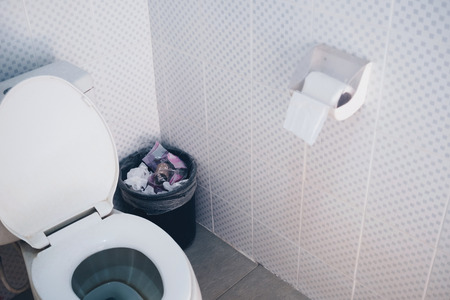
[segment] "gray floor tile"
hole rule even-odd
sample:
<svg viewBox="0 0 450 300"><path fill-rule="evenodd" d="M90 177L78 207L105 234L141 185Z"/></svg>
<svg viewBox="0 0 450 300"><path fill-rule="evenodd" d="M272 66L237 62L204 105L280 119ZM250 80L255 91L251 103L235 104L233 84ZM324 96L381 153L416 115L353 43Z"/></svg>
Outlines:
<svg viewBox="0 0 450 300"><path fill-rule="evenodd" d="M257 264L246 257L218 238L202 226L197 225L197 230L196 237L193 243L189 248L184 250L192 265L201 289L203 300L215 300L226 291L242 279L246 275L256 268Z"/></svg>
<svg viewBox="0 0 450 300"><path fill-rule="evenodd" d="M283 281L261 266L259 266L251 272L222 296L217 299L222 300L276 300L280 299L283 300L310 300L287 283Z"/></svg>

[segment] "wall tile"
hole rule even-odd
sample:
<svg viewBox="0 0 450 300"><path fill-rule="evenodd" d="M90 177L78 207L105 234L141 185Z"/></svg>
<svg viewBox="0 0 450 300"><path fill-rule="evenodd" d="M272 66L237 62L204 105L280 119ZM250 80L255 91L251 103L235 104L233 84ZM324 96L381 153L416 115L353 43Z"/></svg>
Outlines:
<svg viewBox="0 0 450 300"><path fill-rule="evenodd" d="M25 2L32 34L38 55L48 62L56 60L66 60L75 64L79 65L91 62L99 57L99 38L92 12L91 1L85 0L73 2L73 1L26 0Z"/></svg>
<svg viewBox="0 0 450 300"><path fill-rule="evenodd" d="M249 215L231 203L213 194L213 211L214 233L248 256L252 258L252 223Z"/></svg>
<svg viewBox="0 0 450 300"><path fill-rule="evenodd" d="M421 299L425 288L428 274L433 254L433 249L415 240L407 235L384 224L380 221L367 215L365 220L364 229L359 259L357 267L357 280L362 284L372 290L377 292L384 297L394 299Z"/></svg>
<svg viewBox="0 0 450 300"><path fill-rule="evenodd" d="M251 50L250 46L251 42L251 1L239 1L235 0L231 1L207 0L203 0L204 30L204 58L211 64L218 65L248 78L251 70Z"/></svg>
<svg viewBox="0 0 450 300"><path fill-rule="evenodd" d="M203 20L201 7L201 3L196 0L177 0L173 1L157 1L157 7L159 14L159 22L160 28L159 36L162 42L163 42L182 52L195 56L200 57L203 50Z"/></svg>
<svg viewBox="0 0 450 300"><path fill-rule="evenodd" d="M364 23L370 23L376 26L382 26L387 27L389 23L391 4L392 0L385 0L369 2L362 0L347 1L345 0L326 0L324 1L318 1L314 3L315 9L326 12L332 12L335 19L356 21Z"/></svg>
<svg viewBox="0 0 450 300"><path fill-rule="evenodd" d="M34 41L29 30L26 12L22 1L0 1L0 82L36 68L46 63L46 60L41 57L35 48Z"/></svg>
<svg viewBox="0 0 450 300"><path fill-rule="evenodd" d="M400 229L432 246L435 245L448 198L450 190L450 167L449 162L416 149L412 146L379 134L376 142L372 167L367 208L368 213L386 221Z"/></svg>
<svg viewBox="0 0 450 300"><path fill-rule="evenodd" d="M319 259L309 253L308 251L302 249L300 250L299 273L299 278L298 285L301 292L312 299L346 300L351 299L352 293L352 279L349 278L326 264Z"/></svg>
<svg viewBox="0 0 450 300"><path fill-rule="evenodd" d="M97 25L98 35L99 53L103 55L115 52L122 51L142 42L144 37L148 39L151 36L150 29L148 9L148 4L146 0L115 0L111 1L105 0L92 0L93 10L93 17Z"/></svg>
<svg viewBox="0 0 450 300"><path fill-rule="evenodd" d="M384 134L402 139L436 155L450 158L450 104L447 100L450 96L450 83L448 71L450 64L450 46L441 44L431 41L420 39L415 36L406 35L402 32L392 31L389 45L383 91L383 99L380 110L380 119L378 127Z"/></svg>
<svg viewBox="0 0 450 300"><path fill-rule="evenodd" d="M212 209L212 200L210 190L206 189L201 186L197 185L197 188L195 194L196 218L196 222L200 223L211 231L213 230L213 223L212 216L213 218Z"/></svg>
<svg viewBox="0 0 450 300"><path fill-rule="evenodd" d="M254 157L252 161L253 213L254 218L279 234L287 238L294 243L298 243L300 223L301 198L302 186L302 169L300 163L295 163L294 159L281 160L277 157L276 159L266 161Z"/></svg>
<svg viewBox="0 0 450 300"><path fill-rule="evenodd" d="M167 49L165 45L155 41L152 44L153 62L155 78L155 89L157 100L157 104L161 137L161 142L167 144L172 144L170 139L171 135L171 124L173 124L169 110L169 103L167 97L165 65L166 63L166 55Z"/></svg>
<svg viewBox="0 0 450 300"><path fill-rule="evenodd" d="M174 119L180 118L186 120L200 127L205 127L206 123L205 107L204 88L203 79L204 81L204 69L201 61L181 53L171 48L167 48L165 69L166 75L166 92L170 117Z"/></svg>
<svg viewBox="0 0 450 300"><path fill-rule="evenodd" d="M283 91L279 91L271 89L254 82L252 96L252 154L260 159L273 162L281 159L293 162L291 163L298 166L299 170L303 168L303 158L305 145L303 141L290 132L283 128L283 126L289 104L290 95L287 90Z"/></svg>
<svg viewBox="0 0 450 300"><path fill-rule="evenodd" d="M253 33L252 50L253 80L274 88L280 89L284 89L288 86L291 76L302 56L312 45L310 42L311 16L311 12L312 6L306 0L297 5L288 2L272 0L253 0Z"/></svg>
<svg viewBox="0 0 450 300"><path fill-rule="evenodd" d="M448 204L446 214L441 230L438 247L442 250L447 252L450 253L450 207Z"/></svg>
<svg viewBox="0 0 450 300"><path fill-rule="evenodd" d="M449 297L450 293L450 254L445 252L438 251L434 260L433 266L427 289L425 299L445 299Z"/></svg>
<svg viewBox="0 0 450 300"><path fill-rule="evenodd" d="M367 186L374 134L375 124L374 125L372 114L364 108L363 108L349 119L342 121L337 121L329 117L324 126L315 144L307 147L306 164L306 179L316 187L320 187L340 200L345 201L360 209L364 206L367 190Z"/></svg>
<svg viewBox="0 0 450 300"><path fill-rule="evenodd" d="M254 231L253 236L254 241L253 254L256 260L264 266L274 272L284 280L295 286L297 282L297 269L299 248L297 244L293 243L272 230L270 229L273 227L267 227L258 221L254 221L253 224Z"/></svg>
<svg viewBox="0 0 450 300"><path fill-rule="evenodd" d="M251 215L251 155L245 150L230 144L214 136L209 135L209 151L210 155L209 160L211 178L210 179L212 193L229 202L247 214Z"/></svg>
<svg viewBox="0 0 450 300"><path fill-rule="evenodd" d="M426 38L428 39L446 43L450 42L449 35L448 36L450 25L450 4L444 0L431 1L433 0L421 1L416 1L400 0L395 2L392 26L395 29L400 30L420 38Z"/></svg>
<svg viewBox="0 0 450 300"><path fill-rule="evenodd" d="M386 298L377 294L377 293L362 285L357 282L356 281L355 290L352 300L385 300Z"/></svg>
<svg viewBox="0 0 450 300"><path fill-rule="evenodd" d="M107 57L103 60L88 64L83 66L94 78L96 93L95 103L99 103L100 107L105 108L102 112L113 134L120 159L159 138L159 121L156 102L151 45L147 44L141 44L132 52L128 51Z"/></svg>
<svg viewBox="0 0 450 300"><path fill-rule="evenodd" d="M357 252L359 243L362 219L362 211L340 201L323 191L311 188L306 180L302 210L302 221L300 246L334 268L352 278L355 269Z"/></svg>
<svg viewBox="0 0 450 300"><path fill-rule="evenodd" d="M207 114L208 130L210 134L220 137L244 149L250 151L251 143L251 119L252 105L250 96L251 90L251 82L247 79L225 71L221 68L213 66L206 67L205 82L205 92L207 107Z"/></svg>
<svg viewBox="0 0 450 300"><path fill-rule="evenodd" d="M179 148L193 156L197 165L197 183L204 188L209 190L210 186L209 162L208 139L205 127L199 127L184 120L170 119L171 133L172 131L171 140L171 145Z"/></svg>
<svg viewBox="0 0 450 300"><path fill-rule="evenodd" d="M153 45L156 42L161 42L163 41L161 31L162 30L159 19L158 2L158 0L148 0L149 21L150 23L151 33Z"/></svg>
<svg viewBox="0 0 450 300"><path fill-rule="evenodd" d="M313 39L317 42L322 42L328 45L374 62L375 65L380 64L383 62L388 30L386 27L376 26L372 24L360 21L354 21L351 16L349 19L346 15L336 15L332 9L327 11L318 10L314 10L313 29L314 34ZM354 1L350 2L346 1L351 5L355 5ZM368 12L373 13L369 9ZM383 2L377 2L381 4Z"/></svg>

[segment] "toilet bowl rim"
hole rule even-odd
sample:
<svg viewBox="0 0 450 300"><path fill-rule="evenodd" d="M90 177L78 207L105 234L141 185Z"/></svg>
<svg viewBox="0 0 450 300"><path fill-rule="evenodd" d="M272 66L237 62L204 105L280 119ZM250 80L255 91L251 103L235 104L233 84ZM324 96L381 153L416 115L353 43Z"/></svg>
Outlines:
<svg viewBox="0 0 450 300"><path fill-rule="evenodd" d="M51 298L49 288L58 287L59 292L71 294L74 298L78 299L72 289L71 283L72 275L78 265L89 256L103 250L114 248L130 248L141 252L153 262L157 268L163 281L164 291L163 299L189 299L191 294L192 280L189 261L179 246L161 229L149 221L133 215L115 213L100 222L102 225L88 231L88 236L82 230L65 241L37 253L31 264L31 276L34 288L38 294L46 293L41 298ZM127 228L135 228L141 233L139 242L129 232L123 229L119 232L112 232L108 230L127 223ZM68 256L64 253L72 248L81 238L85 238L79 244L81 251L75 251ZM142 232L151 235L151 239L142 240ZM70 295L64 296L65 299L69 299Z"/></svg>

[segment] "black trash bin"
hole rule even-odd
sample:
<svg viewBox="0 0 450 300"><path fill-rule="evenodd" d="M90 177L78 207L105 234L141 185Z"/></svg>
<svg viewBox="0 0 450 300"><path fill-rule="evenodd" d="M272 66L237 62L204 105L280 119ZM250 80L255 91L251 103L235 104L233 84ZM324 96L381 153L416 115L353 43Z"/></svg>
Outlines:
<svg viewBox="0 0 450 300"><path fill-rule="evenodd" d="M140 216L147 219L160 227L165 231L177 242L180 247L184 249L191 244L196 234L195 211L195 193L197 184L196 177L197 168L193 157L187 153L179 149L170 147L164 147L170 152L177 156L184 162L188 169L187 182L183 185L175 190L169 192L152 195L143 194L128 187L124 182L130 169L137 167L141 162L142 159L151 149L143 149L127 157L120 162L120 171L118 184L122 200L120 204L117 208L124 212Z"/></svg>

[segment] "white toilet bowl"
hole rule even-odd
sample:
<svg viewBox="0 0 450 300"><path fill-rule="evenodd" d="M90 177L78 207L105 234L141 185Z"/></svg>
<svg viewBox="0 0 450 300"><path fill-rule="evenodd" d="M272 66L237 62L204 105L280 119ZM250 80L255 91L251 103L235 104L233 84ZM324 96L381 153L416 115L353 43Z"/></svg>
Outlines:
<svg viewBox="0 0 450 300"><path fill-rule="evenodd" d="M162 229L145 219L113 210L112 200L118 177L118 158L112 137L105 122L88 97L66 80L53 76L37 76L22 81L9 90L0 103L0 166L0 219L5 227L21 241L21 247L35 299L51 300L56 299L108 299L127 300L154 299L193 300L202 299L195 275L187 258L179 246ZM76 74L76 81L86 83L83 71L67 63L61 63L65 73ZM4 241L11 242L10 235L0 235L9 237Z"/></svg>
<svg viewBox="0 0 450 300"><path fill-rule="evenodd" d="M162 230L151 222L139 217L114 211L116 212L102 220L96 212L50 236L51 247L41 251L36 250L22 242L22 247L30 279L34 290L35 300L40 299L123 299L132 300L129 294L141 297L136 299L201 299L196 279L189 262L181 248ZM131 292L125 297L112 296L117 292L115 282L120 282ZM94 298L98 295L98 287L107 286L103 292L104 298ZM89 262L90 257L94 259ZM93 294L95 288L97 293Z"/></svg>

